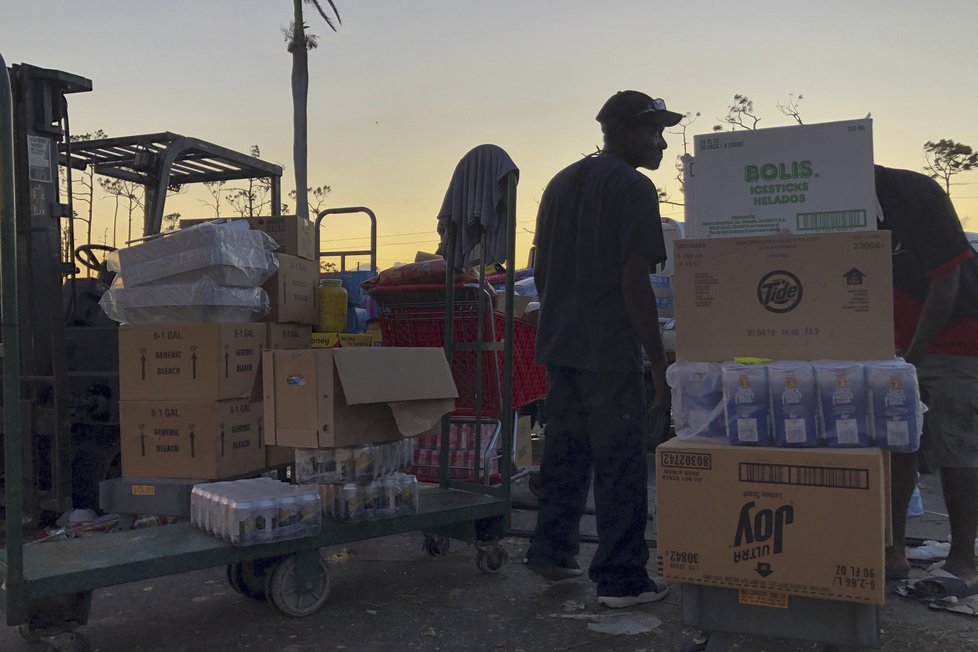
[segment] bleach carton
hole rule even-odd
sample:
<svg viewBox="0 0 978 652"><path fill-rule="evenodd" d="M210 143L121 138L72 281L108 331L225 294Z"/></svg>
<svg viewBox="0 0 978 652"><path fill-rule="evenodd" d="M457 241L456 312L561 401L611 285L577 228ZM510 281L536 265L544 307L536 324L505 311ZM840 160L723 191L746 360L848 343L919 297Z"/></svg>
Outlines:
<svg viewBox="0 0 978 652"><path fill-rule="evenodd" d="M768 377L774 440L778 446L813 447L818 445L817 414L818 397L813 367L809 361L779 361L768 364Z"/></svg>
<svg viewBox="0 0 978 652"><path fill-rule="evenodd" d="M838 361L825 360L813 362L819 398L819 407L824 430L825 444L830 447L866 447L872 444L869 430L868 405L864 369L862 363L851 361Z"/></svg>
<svg viewBox="0 0 978 652"><path fill-rule="evenodd" d="M767 446L771 444L771 437L769 407L770 407L767 370L766 366L742 364L729 362L721 365L723 392L723 399L725 407L727 436L729 441L734 444Z"/></svg>
<svg viewBox="0 0 978 652"><path fill-rule="evenodd" d="M866 379L869 390L872 433L875 445L904 452L913 452L919 448L922 429L922 411L915 367L901 359L865 362Z"/></svg>

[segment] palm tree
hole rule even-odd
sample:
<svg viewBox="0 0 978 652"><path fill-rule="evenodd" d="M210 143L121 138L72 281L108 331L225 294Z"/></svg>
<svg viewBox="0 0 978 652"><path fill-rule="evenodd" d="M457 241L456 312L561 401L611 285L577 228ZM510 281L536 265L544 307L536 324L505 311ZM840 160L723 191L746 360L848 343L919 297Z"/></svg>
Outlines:
<svg viewBox="0 0 978 652"><path fill-rule="evenodd" d="M283 31L287 44L287 48L293 58L291 81L293 101L293 125L294 129L293 160L296 189L296 215L308 218L307 183L307 158L308 152L307 131L308 69L308 51L318 46L318 39L315 35L306 33L302 6L303 2L313 5L332 30L336 31L336 24L343 24L333 0L326 0L336 20L335 24L318 0L293 0L294 8L294 18L288 29Z"/></svg>

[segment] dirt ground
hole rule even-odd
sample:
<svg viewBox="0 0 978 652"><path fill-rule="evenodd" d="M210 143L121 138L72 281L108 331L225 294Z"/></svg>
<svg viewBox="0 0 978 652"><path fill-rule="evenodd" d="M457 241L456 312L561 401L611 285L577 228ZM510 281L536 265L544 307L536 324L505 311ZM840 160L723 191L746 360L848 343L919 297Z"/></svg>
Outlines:
<svg viewBox="0 0 978 652"><path fill-rule="evenodd" d="M96 590L89 624L80 629L93 651L108 652L275 650L294 652L329 650L503 651L508 652L547 650L600 651L680 650L683 644L700 634L682 623L680 591L676 587L664 602L618 611L598 607L592 584L585 579L549 584L521 566L527 543L523 536L510 536L503 542L511 558L496 574L485 575L476 568L473 549L454 540L447 556L432 557L422 550L422 535L415 533L360 542L330 551L332 589L328 602L318 614L302 619L287 618L269 606L235 594L226 581L223 567ZM978 618L931 609L917 601L891 594L881 610L882 649L889 652L978 650ZM936 477L923 476L925 516L911 520L910 535L920 538L947 539L947 525ZM732 649L744 652L789 652L824 649L819 643L736 636ZM0 628L0 650L15 652L46 648L22 641L13 627ZM514 511L513 529L523 531L533 526L535 511L523 509ZM584 544L581 561L586 563L594 550L594 544ZM530 493L518 484L513 496L525 502ZM594 523L584 522L581 533L586 535ZM842 531L839 536L859 536Z"/></svg>

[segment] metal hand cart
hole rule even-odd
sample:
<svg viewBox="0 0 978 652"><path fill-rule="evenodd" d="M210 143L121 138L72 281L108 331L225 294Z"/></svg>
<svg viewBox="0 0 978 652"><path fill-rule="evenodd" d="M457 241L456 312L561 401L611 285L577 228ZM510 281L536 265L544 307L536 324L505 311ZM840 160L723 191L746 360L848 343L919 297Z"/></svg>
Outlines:
<svg viewBox="0 0 978 652"><path fill-rule="evenodd" d="M509 487L465 489L443 480L442 485L423 492L419 512L385 520L326 524L315 537L236 548L185 523L105 534L96 537L25 544L23 528L25 445L27 423L23 422L23 389L19 356L19 324L17 278L17 232L15 220L11 84L4 59L0 56L0 264L2 268L0 303L2 313L3 363L5 482L6 487L5 545L0 554L0 604L8 625L17 625L25 638L39 638L57 647L57 634L68 632L86 623L94 589L223 565L231 587L248 597L269 602L286 615L298 617L314 614L328 598L330 587L328 568L320 550L327 546L412 531L436 532L476 542L479 568L487 573L498 569L504 560L498 543L509 522ZM515 249L515 204L516 178L509 178L507 205L510 216L507 236L510 261ZM507 389L502 406L508 410L512 348L503 347ZM512 332L512 274L507 284L507 334ZM65 649L84 649L84 638L73 636L63 640ZM509 454L508 440L504 440L504 450ZM508 456L501 463L508 467Z"/></svg>

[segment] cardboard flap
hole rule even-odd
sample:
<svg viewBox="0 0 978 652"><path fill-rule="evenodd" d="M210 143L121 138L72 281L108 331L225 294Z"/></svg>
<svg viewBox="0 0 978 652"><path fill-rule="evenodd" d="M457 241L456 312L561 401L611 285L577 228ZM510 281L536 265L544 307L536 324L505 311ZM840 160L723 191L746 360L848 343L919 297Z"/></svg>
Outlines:
<svg viewBox="0 0 978 652"><path fill-rule="evenodd" d="M430 399L428 400L389 403L399 431L405 436L413 436L429 430L437 424L443 415L455 410L455 399Z"/></svg>
<svg viewBox="0 0 978 652"><path fill-rule="evenodd" d="M349 405L380 402L392 403L430 399L453 399L457 397L457 390L442 348L357 347L332 349L333 358L347 402Z"/></svg>

